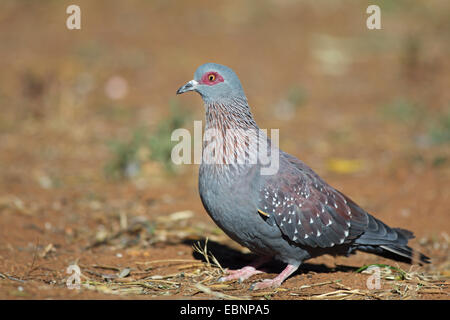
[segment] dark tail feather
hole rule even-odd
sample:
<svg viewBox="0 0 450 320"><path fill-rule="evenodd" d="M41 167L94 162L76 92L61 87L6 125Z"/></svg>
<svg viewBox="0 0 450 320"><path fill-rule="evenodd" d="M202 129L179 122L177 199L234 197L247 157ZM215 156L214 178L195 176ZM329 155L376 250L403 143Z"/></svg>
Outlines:
<svg viewBox="0 0 450 320"><path fill-rule="evenodd" d="M407 245L409 239L414 238L413 233L407 230L398 228L391 228L382 222L369 215L369 222L368 227L365 233L354 242L357 244L356 250L372 253L380 256L402 262L423 264L426 263L430 263L430 258L419 252L415 251Z"/></svg>
<svg viewBox="0 0 450 320"><path fill-rule="evenodd" d="M361 245L356 248L357 250L378 255L382 257L397 261L411 264L416 263L421 265L430 263L430 258L423 254L414 250L408 246L388 245L371 246L365 245Z"/></svg>
<svg viewBox="0 0 450 320"><path fill-rule="evenodd" d="M408 246L384 245L380 246L385 252L385 257L392 259L409 263L427 264L430 263L430 258L421 253L414 250ZM390 256L393 254L392 258Z"/></svg>

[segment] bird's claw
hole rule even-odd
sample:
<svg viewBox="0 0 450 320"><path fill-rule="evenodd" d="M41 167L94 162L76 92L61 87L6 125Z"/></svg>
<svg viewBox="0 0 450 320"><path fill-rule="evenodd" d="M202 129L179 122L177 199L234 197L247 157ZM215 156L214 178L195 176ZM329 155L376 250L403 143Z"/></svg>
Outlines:
<svg viewBox="0 0 450 320"><path fill-rule="evenodd" d="M235 270L225 270L225 272L229 275L219 278L218 282L225 282L233 280L238 280L240 284L241 283L250 277L255 274L262 273L262 271L258 270L251 266L248 266L241 269Z"/></svg>

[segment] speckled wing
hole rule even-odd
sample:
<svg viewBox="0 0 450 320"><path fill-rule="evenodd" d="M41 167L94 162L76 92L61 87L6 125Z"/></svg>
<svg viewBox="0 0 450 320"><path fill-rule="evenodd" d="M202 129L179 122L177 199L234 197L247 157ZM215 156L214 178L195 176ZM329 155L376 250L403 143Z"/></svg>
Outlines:
<svg viewBox="0 0 450 320"><path fill-rule="evenodd" d="M292 241L306 246L326 248L350 242L362 234L368 226L368 214L348 198L327 184L310 169L300 161L294 158L298 163L287 162L283 167L283 171L273 176L266 176L260 190L259 210L273 217L274 220L284 235Z"/></svg>

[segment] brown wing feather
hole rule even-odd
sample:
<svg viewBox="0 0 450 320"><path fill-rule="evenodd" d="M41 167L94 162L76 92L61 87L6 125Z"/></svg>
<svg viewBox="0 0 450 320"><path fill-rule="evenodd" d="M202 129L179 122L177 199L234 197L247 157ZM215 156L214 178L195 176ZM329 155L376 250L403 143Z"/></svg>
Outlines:
<svg viewBox="0 0 450 320"><path fill-rule="evenodd" d="M298 160L301 163L291 162L288 168L284 167L283 172L271 177L267 177L261 191L259 209L274 216L275 221L282 232L292 241L305 245L324 248L348 242L362 234L368 222L367 214L348 198L327 184L310 169ZM299 164L307 169L297 167Z"/></svg>

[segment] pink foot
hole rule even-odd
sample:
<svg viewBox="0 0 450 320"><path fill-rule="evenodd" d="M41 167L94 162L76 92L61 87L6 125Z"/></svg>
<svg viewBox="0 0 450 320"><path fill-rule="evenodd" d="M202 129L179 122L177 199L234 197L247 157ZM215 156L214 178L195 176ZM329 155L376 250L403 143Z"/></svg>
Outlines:
<svg viewBox="0 0 450 320"><path fill-rule="evenodd" d="M289 264L278 276L273 279L266 279L260 282L255 283L249 288L252 290L258 290L268 288L275 288L281 285L282 282L294 272L298 269L299 265L293 265Z"/></svg>
<svg viewBox="0 0 450 320"><path fill-rule="evenodd" d="M232 280L239 279L239 283L244 281L255 274L262 273L262 271L256 269L255 267L251 266L247 266L237 270L227 270L228 276L221 277L219 280L220 282L224 282Z"/></svg>
<svg viewBox="0 0 450 320"><path fill-rule="evenodd" d="M229 275L220 278L218 282L225 282L227 281L239 279L239 283L244 281L250 277L256 274L262 273L264 271L258 270L257 269L257 268L265 263L269 260L270 260L270 257L260 257L259 259L255 261L250 265L237 270L226 270L226 271Z"/></svg>

